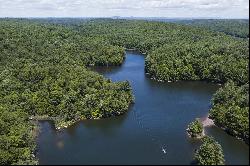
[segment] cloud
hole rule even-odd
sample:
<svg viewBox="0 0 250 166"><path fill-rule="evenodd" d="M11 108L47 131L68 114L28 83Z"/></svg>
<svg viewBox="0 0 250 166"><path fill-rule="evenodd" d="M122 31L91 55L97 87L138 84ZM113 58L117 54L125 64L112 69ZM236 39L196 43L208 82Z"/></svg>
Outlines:
<svg viewBox="0 0 250 166"><path fill-rule="evenodd" d="M176 17L204 17L204 16L208 17L212 16L219 17L233 17L231 18L240 17L249 17L248 10L249 12L249 0L0 0L0 16L3 17L9 16L18 17L25 17L29 16L31 17L35 16L39 17L54 16L66 16L70 17L79 16L79 17L92 16L96 17L105 16L119 15L124 16L154 16L169 17L167 16Z"/></svg>

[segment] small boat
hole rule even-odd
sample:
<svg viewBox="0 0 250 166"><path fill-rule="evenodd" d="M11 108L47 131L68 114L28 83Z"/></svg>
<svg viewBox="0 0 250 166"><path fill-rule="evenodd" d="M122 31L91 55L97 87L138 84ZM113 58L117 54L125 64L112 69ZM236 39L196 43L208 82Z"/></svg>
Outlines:
<svg viewBox="0 0 250 166"><path fill-rule="evenodd" d="M165 155L166 153L166 151L163 147L162 150Z"/></svg>

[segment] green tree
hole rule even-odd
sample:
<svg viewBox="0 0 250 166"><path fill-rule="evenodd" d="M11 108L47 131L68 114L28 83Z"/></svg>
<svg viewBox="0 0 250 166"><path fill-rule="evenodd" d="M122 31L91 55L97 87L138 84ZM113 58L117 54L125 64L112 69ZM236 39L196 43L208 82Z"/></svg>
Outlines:
<svg viewBox="0 0 250 166"><path fill-rule="evenodd" d="M201 122L197 119L193 122L191 122L188 126L187 130L188 134L192 137L197 137L195 138L199 137L202 137L203 135L203 126Z"/></svg>
<svg viewBox="0 0 250 166"><path fill-rule="evenodd" d="M195 158L194 156L195 162L199 165L224 165L225 163L225 161L223 151L221 145L217 142L211 137L204 137L202 140L202 144L199 148L195 153Z"/></svg>

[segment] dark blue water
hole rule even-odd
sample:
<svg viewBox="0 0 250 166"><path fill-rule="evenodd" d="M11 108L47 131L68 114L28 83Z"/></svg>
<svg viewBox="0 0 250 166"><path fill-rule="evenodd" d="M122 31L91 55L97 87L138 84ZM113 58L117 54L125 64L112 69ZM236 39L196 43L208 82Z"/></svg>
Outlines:
<svg viewBox="0 0 250 166"><path fill-rule="evenodd" d="M127 52L126 60L121 67L99 67L94 70L115 81L120 81L129 80L132 86L135 97L135 104L133 104L127 114L117 117L99 120L87 120L79 122L65 130L57 132L51 122L40 122L41 132L38 139L38 156L41 164L190 164L192 161L194 150L199 147L200 141L188 138L185 131L189 123L198 117L205 117L209 111L211 97L220 86L203 82L186 82L164 83L154 81L147 77L144 72L144 56L134 52ZM215 137L217 141L221 144L224 151L227 164L248 164L249 160L249 147L241 141L235 139L216 127L211 127L206 129L206 133ZM166 150L165 154L162 149Z"/></svg>

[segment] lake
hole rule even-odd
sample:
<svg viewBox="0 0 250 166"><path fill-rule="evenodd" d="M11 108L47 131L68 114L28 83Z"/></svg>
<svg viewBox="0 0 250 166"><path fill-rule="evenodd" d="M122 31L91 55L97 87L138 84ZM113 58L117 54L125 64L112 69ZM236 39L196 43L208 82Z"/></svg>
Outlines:
<svg viewBox="0 0 250 166"><path fill-rule="evenodd" d="M189 82L185 81L166 83L154 81L147 77L144 71L144 56L136 52L126 51L126 59L121 67L96 67L95 71L114 81L122 81L127 80L131 83L135 99L135 104L131 105L129 111L124 115L117 117L99 120L85 120L77 123L61 131L56 131L52 122L46 121L39 122L41 131L37 140L38 146L38 150L37 154L40 164L191 164L194 152L202 143L198 140L188 138L186 131L187 125L196 118L201 118L207 116L210 106L210 101L213 95L220 86L214 84L203 82ZM222 146L225 156L226 164L249 164L249 146L227 134L217 127L208 127L205 131L206 134L214 137Z"/></svg>

